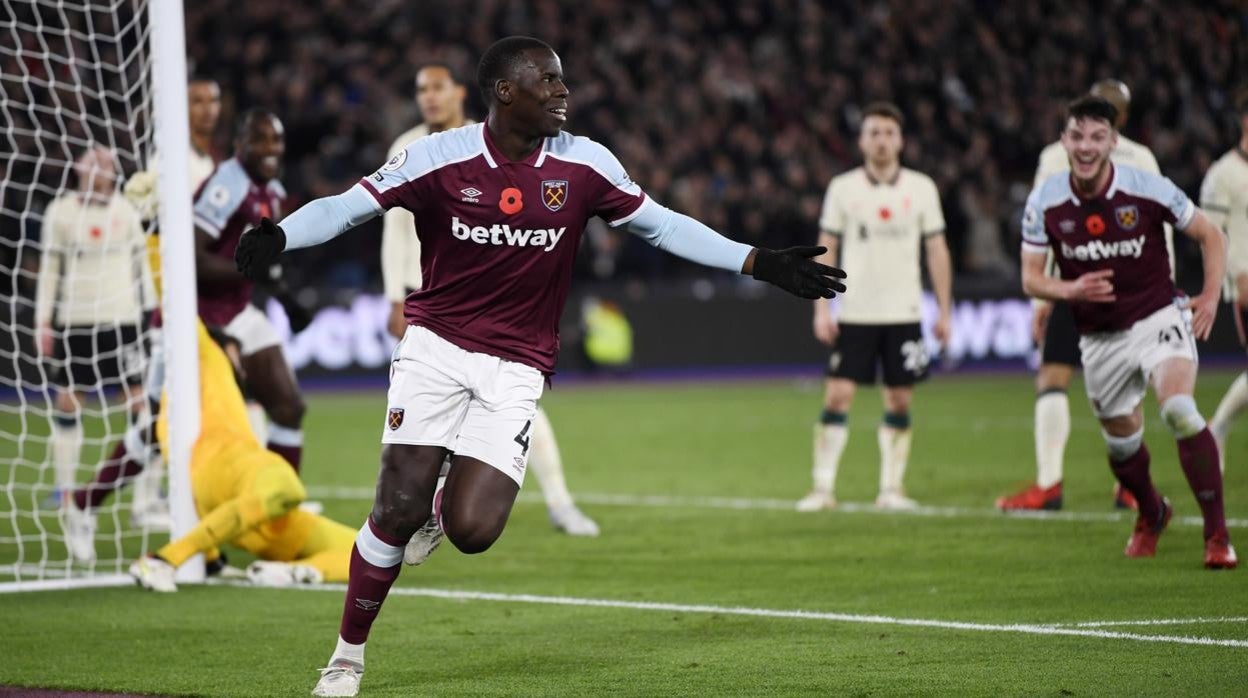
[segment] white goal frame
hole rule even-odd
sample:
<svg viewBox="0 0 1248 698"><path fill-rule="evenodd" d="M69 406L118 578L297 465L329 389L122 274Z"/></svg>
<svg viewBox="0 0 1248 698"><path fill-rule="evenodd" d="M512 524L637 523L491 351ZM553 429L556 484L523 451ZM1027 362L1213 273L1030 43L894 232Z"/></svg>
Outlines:
<svg viewBox="0 0 1248 698"><path fill-rule="evenodd" d="M149 41L145 49L150 51L155 154L148 155L159 160L158 175L160 250L162 277L163 350L166 363L165 380L169 446L164 456L168 467L172 539L188 533L198 522L192 494L189 468L192 449L200 431L197 330L197 297L189 172L187 72L183 4L181 0L147 0L147 20L150 24ZM0 592L75 589L133 584L133 580L123 574L93 574L55 579L36 579L0 583ZM178 569L177 580L183 583L202 582L205 578L204 560L199 554Z"/></svg>

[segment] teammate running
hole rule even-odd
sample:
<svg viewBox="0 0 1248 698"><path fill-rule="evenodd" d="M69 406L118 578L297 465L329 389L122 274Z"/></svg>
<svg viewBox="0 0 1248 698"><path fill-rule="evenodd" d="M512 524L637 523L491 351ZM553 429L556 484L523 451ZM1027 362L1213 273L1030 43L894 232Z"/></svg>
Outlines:
<svg viewBox="0 0 1248 698"><path fill-rule="evenodd" d="M1154 388L1163 420L1177 442L1179 460L1204 516L1205 566L1211 568L1234 568L1238 562L1226 528L1218 448L1192 396L1197 374L1196 341L1208 338L1216 315L1225 261L1225 248L1222 234L1170 180L1109 161L1117 140L1117 108L1102 98L1087 95L1070 104L1062 138L1072 171L1047 178L1029 196L1023 218L1022 276L1025 293L1044 300L1069 302L1079 335L1088 396L1102 427L1114 476L1138 501L1139 516L1124 553L1129 557L1151 557L1173 513L1170 503L1152 486L1149 454L1143 440L1142 400L1149 385ZM1203 292L1191 300L1179 297L1167 259L1163 224L1170 223L1200 244L1204 269ZM1061 277L1045 275L1045 258L1051 248Z"/></svg>

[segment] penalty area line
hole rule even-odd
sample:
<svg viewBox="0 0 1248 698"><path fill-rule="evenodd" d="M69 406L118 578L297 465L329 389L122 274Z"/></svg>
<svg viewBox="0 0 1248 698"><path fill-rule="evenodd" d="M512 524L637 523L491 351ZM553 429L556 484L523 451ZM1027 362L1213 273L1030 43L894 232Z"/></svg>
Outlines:
<svg viewBox="0 0 1248 698"><path fill-rule="evenodd" d="M1029 511L1005 513L995 509L945 506L921 506L909 511L883 511L868 503L842 502L830 513L880 514L934 518L962 518L1075 522L1129 522L1134 520L1136 512L1122 512ZM576 493L573 498L580 503L601 506L793 511L797 500L765 498L587 493ZM313 486L308 488L309 499L318 500L373 500L375 489L370 487ZM1203 518L1196 516L1176 516L1170 523L1185 526L1203 526ZM529 503L542 503L544 499L536 492L521 492L517 501ZM1227 518L1228 528L1248 528L1248 519Z"/></svg>
<svg viewBox="0 0 1248 698"><path fill-rule="evenodd" d="M1031 624L998 624L814 611L671 603L524 594L510 594L434 588L396 587L389 591L390 596L420 597L459 601L477 601L666 612L671 613L703 614L833 622L841 623L929 628L960 631L987 632L1050 636L1062 636L1186 645L1248 648L1248 640L1224 639L1196 636L1154 635L1087 628ZM347 588L344 584L321 584L285 588L295 590L345 592ZM251 586L242 582L231 586Z"/></svg>

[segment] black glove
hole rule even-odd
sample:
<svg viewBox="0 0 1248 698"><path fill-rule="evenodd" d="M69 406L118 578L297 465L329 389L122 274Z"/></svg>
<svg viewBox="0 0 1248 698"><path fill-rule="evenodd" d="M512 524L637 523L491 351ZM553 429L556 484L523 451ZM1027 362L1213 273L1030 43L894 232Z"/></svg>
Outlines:
<svg viewBox="0 0 1248 698"><path fill-rule="evenodd" d="M825 298L830 299L846 291L846 286L838 280L847 277L843 270L818 263L811 259L827 252L825 247L793 247L782 250L773 250L758 248L754 259L752 273L753 278L773 284L797 296L808 299Z"/></svg>
<svg viewBox="0 0 1248 698"><path fill-rule="evenodd" d="M235 260L238 271L251 280L264 282L270 280L270 267L276 262L286 246L286 236L281 227L266 217L261 220L260 225L244 233L240 239L235 251Z"/></svg>

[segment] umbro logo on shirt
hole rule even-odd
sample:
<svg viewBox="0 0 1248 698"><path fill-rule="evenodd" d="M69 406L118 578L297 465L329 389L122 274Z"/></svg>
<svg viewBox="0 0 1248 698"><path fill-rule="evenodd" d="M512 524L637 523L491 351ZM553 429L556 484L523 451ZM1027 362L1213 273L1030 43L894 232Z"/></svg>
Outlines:
<svg viewBox="0 0 1248 698"><path fill-rule="evenodd" d="M470 187L460 190L460 193L463 194L462 202L479 203L479 198L483 193L483 192L473 187Z"/></svg>

